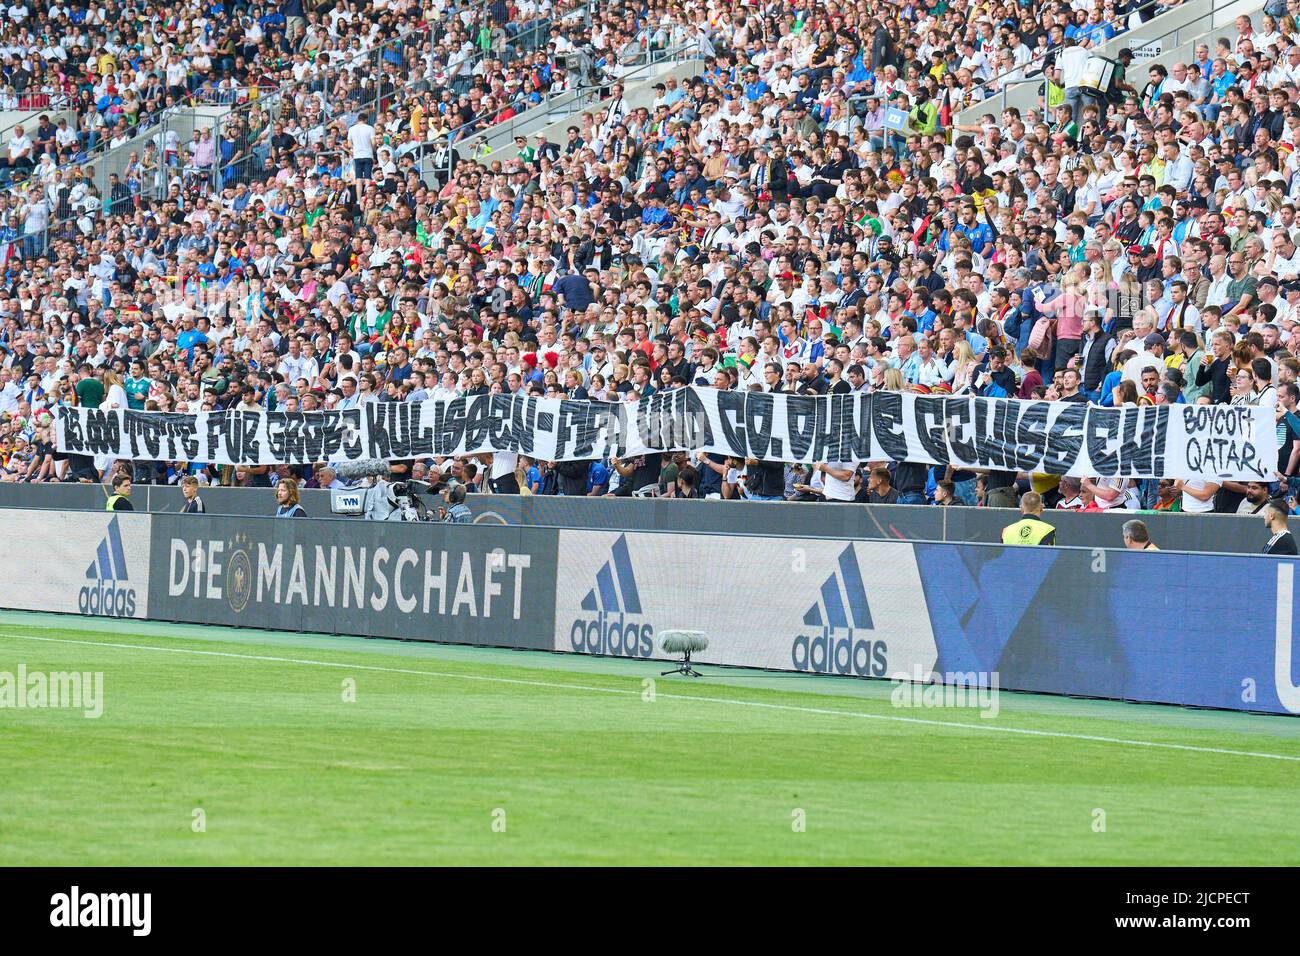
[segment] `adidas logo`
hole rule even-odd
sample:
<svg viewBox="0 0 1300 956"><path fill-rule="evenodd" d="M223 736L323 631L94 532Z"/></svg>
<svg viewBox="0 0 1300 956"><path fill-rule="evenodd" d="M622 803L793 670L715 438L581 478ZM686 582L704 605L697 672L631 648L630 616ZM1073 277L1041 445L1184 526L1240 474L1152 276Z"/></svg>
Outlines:
<svg viewBox="0 0 1300 956"><path fill-rule="evenodd" d="M802 623L815 630L810 634L799 634L792 643L792 664L799 671L867 677L884 677L887 669L887 646L883 640L855 639L855 631L875 629L864 584L853 546L849 544L839 556L836 569L821 585L818 598L804 615Z"/></svg>
<svg viewBox="0 0 1300 956"><path fill-rule="evenodd" d="M593 612L601 611L617 613L625 610L629 613L639 614L641 610L638 591L632 569L625 535L621 535L613 546L611 560L606 562L597 574L595 587L586 596L580 605L583 610ZM617 574L617 588L614 582Z"/></svg>
<svg viewBox="0 0 1300 956"><path fill-rule="evenodd" d="M574 651L592 654L637 657L650 657L654 650L652 625L635 620L643 613L625 534L620 536L613 546L610 558L597 573L595 585L581 601L581 609L592 616L575 619L571 629L571 644Z"/></svg>
<svg viewBox="0 0 1300 956"><path fill-rule="evenodd" d="M86 579L106 581L128 580L128 576L118 518L113 517L105 537L98 546L96 557L88 567L85 575Z"/></svg>
<svg viewBox="0 0 1300 956"><path fill-rule="evenodd" d="M77 606L82 614L121 617L134 617L136 606L136 594L133 588L119 586L128 581L129 575L120 531L119 518L115 516L110 522L105 536L96 549L96 555L87 568L85 576L92 583L80 589Z"/></svg>
<svg viewBox="0 0 1300 956"><path fill-rule="evenodd" d="M854 551L850 544L841 554L838 560L838 572L833 574L822 584L819 599L804 615L803 623L814 627L874 629L864 585Z"/></svg>

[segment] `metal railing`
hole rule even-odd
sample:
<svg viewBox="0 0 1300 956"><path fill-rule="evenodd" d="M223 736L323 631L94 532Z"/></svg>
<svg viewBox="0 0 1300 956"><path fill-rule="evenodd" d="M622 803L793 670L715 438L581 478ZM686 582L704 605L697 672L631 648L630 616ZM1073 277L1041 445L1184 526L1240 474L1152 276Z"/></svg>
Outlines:
<svg viewBox="0 0 1300 956"><path fill-rule="evenodd" d="M218 190L238 182L248 183L260 175L271 156L270 131L281 116L287 101L301 92L337 91L337 81L357 64L355 59L336 64L336 76L289 84L272 94L241 106L224 115L214 130L217 140L218 162L212 171L213 187ZM434 89L437 80L431 63L416 73L402 71L424 56L423 45L430 35L414 30L364 54L367 60L374 59L374 68L368 71L374 80L363 101L351 104L343 116L348 118L362 113L373 116L410 95ZM479 50L456 65L454 77L444 85L457 94L470 89L476 71L487 61L500 60L507 63L543 47L556 24L555 20L543 17L500 37L500 42Z"/></svg>
<svg viewBox="0 0 1300 956"><path fill-rule="evenodd" d="M301 93L336 92L339 78L362 62L372 61L372 67L359 72L372 78L365 100L345 113L374 112L412 92L435 89L433 65L425 66L417 76L403 71L423 57L430 32L417 27L353 57L329 64L329 75L288 82L275 89L263 85L217 90L201 86L192 91L185 105L167 107L141 118L133 128L134 137L115 148L107 135L95 144L94 151L58 168L60 178L66 169L79 169L101 199L103 216L125 211L114 206L140 198L161 199L172 185L193 177L208 177L217 191L237 181L252 181L261 171L270 150L267 135L288 101ZM450 89L468 88L481 65L490 60L509 61L544 47L553 29L589 28L597 0L591 1L507 32L460 64ZM197 125L192 115L182 123L180 114L191 113L196 105L231 106L223 116L213 118L215 160L210 167L198 168L185 164L185 145ZM663 48L651 42L658 31L645 30L619 52L620 61L636 67L618 79L626 83L648 68L688 52L695 41L691 39ZM510 125L486 127L496 133L557 109L561 98L570 102L600 94L613 80L543 94L542 101L506 122ZM39 236L42 251L61 236L72 235L88 213L55 208L51 198L47 225ZM449 147L484 125L481 117L422 147L421 166L433 147L443 142ZM577 47L568 54L570 70L584 80L593 70L587 50ZM157 144L157 166L141 178L136 164L129 162L132 151L142 160L151 141ZM169 163L162 152L170 132L175 132L180 154ZM114 201L111 177L115 171L130 195L121 187ZM40 188L35 182L13 184L24 192ZM675 24L670 31L675 35L686 28Z"/></svg>
<svg viewBox="0 0 1300 956"><path fill-rule="evenodd" d="M373 61L374 67L360 71L374 78L369 97L354 109L374 111L415 89L432 87L432 74L426 69L413 79L397 72L417 62L430 33L415 28L358 55L331 64L327 75L283 84L279 87L251 86L233 90L196 90L188 107L167 107L142 119L133 129L133 138L115 148L105 136L89 157L83 152L76 162L58 168L60 178L65 169L78 169L100 199L104 216L126 211L121 205L137 198L162 199L172 184L207 178L217 191L238 181L249 182L261 172L269 153L269 143L263 144L263 132L269 133L287 100L301 92L331 91L342 75L364 61ZM467 86L482 63L494 59L510 59L543 46L553 24L551 20L538 20L501 38L503 42L478 52L460 63L458 74ZM200 168L188 163L184 150L193 131L199 127L193 116L180 120L197 105L232 106L224 116L213 119L214 163ZM47 249L52 241L80 234L86 213L55 208L51 199L47 224L41 233L39 250ZM157 143L158 169L147 173L143 182L130 160L132 151L142 160L150 142ZM163 154L169 133L176 132L178 153L169 164ZM42 188L34 182L12 184L15 197ZM115 172L130 195L120 187L114 202L112 176ZM589 8L581 9L583 26L589 23ZM33 241L28 247L29 255L36 252ZM387 79L401 75L401 83ZM233 127L240 135L226 135Z"/></svg>
<svg viewBox="0 0 1300 956"><path fill-rule="evenodd" d="M972 86L970 92L983 91L987 92L987 88L995 84L1003 84L1003 77L1019 74L1018 78L1009 82L1016 83L1042 73L1044 67L1048 60L1057 56L1064 46L1054 46L1032 57L1024 63L1015 65L1010 69L994 74L987 80ZM1162 5L1159 0L1148 0L1133 11L1129 11L1125 19L1126 25L1128 15ZM1102 42L1107 42L1130 32L1134 29L1125 25L1124 29ZM1178 8L1174 6L1163 10L1158 10L1152 19ZM985 101L989 96L985 95L979 102Z"/></svg>
<svg viewBox="0 0 1300 956"><path fill-rule="evenodd" d="M492 150L486 147L486 138L513 138L514 130L532 126L549 115L558 118L561 110L570 109L567 115L604 99L615 82L627 85L642 79L642 75L665 63L688 59L697 46L697 40L688 37L678 39L666 46L645 45L635 49L637 41L624 47L618 55L623 65L633 67L616 79L605 79L549 93L535 106L500 123L484 125L481 121L464 124L422 148L418 164L421 177L426 183L432 180L444 185L453 174L457 156L456 145L474 137L474 147L471 157L476 162L492 155Z"/></svg>
<svg viewBox="0 0 1300 956"><path fill-rule="evenodd" d="M136 141L162 122L163 118L178 109L187 109L199 106L230 106L233 114L270 106L274 116L285 97L302 89L330 83L329 77L305 82L291 81L274 86L256 83L232 89L211 88L200 82L187 92L183 102L162 107L152 113L142 114L128 128ZM410 54L428 40L431 34L428 28L415 27L355 56L330 64L329 71L339 74L373 59L372 66L360 72L376 78L376 100L391 91L385 81L391 74L385 63L411 63ZM106 128L88 141L85 132L79 130L82 140L75 159L60 166L60 170L99 164L115 148L110 145L113 130ZM9 191L25 188L22 182L8 182L0 188ZM300 34L295 38L294 51L300 49L305 35ZM79 104L69 97L65 108L77 110Z"/></svg>
<svg viewBox="0 0 1300 956"><path fill-rule="evenodd" d="M1211 31L1233 21L1247 9L1256 13L1264 7L1262 1L1245 6L1239 2L1219 6L1183 24L1177 26L1155 37L1146 38L1134 47L1135 63L1144 59L1151 59L1185 43L1199 39ZM1146 57L1142 57L1142 50L1153 45L1159 45L1161 49L1157 52Z"/></svg>
<svg viewBox="0 0 1300 956"><path fill-rule="evenodd" d="M147 142L143 144L136 138L117 147L111 147L100 157L101 161L88 168L72 167L99 202L103 215L118 215L133 209L138 198L157 200L166 196L171 184L179 180L182 170L179 162L169 163L166 153L167 134L175 130L179 112L169 111L160 117ZM57 206L57 189L53 195L35 177L19 188L30 193L38 189L45 194L48 215L38 248L30 249L29 254L36 255L58 240L86 234L81 225L89 213ZM115 197L112 178L115 172L121 186ZM62 168L55 176L55 184L65 178ZM147 148L150 144L156 145L152 155ZM136 154L136 162L131 161L132 154Z"/></svg>
<svg viewBox="0 0 1300 956"><path fill-rule="evenodd" d="M1139 62L1141 51L1152 46L1162 50L1178 46L1183 43L1200 38L1217 27L1232 21L1243 12L1242 3L1229 3L1218 7L1154 36L1137 38L1133 44L1135 64ZM990 110L994 102L999 102L999 114L1008 107L1008 90L1032 84L1042 87L1041 104L1046 108L1049 98L1047 75L1040 69L1035 76L1025 73L1026 65L1007 72L1003 76L1020 73L1020 78L999 81L996 77L976 88L981 88L998 81L1000 89L990 97L977 101L965 109ZM1039 62L1059 52L1059 48L1054 48L1032 62ZM1180 8L1173 7L1159 13L1172 13ZM1251 4L1254 9L1259 9L1259 5Z"/></svg>
<svg viewBox="0 0 1300 956"><path fill-rule="evenodd" d="M201 84L187 92L182 102L165 105L151 112L142 112L125 126L135 147L141 148L137 141L163 123L165 118L198 106L235 104L255 100L271 87L256 84L232 88L208 88ZM113 128L106 125L102 130L78 130L78 146L74 158L58 167L60 174L63 170L98 166L100 162L119 148L111 146L116 123ZM72 110L79 128L82 117L80 102L72 94L42 94L44 104L25 107L34 110ZM22 182L7 182L0 189L10 191L23 188Z"/></svg>

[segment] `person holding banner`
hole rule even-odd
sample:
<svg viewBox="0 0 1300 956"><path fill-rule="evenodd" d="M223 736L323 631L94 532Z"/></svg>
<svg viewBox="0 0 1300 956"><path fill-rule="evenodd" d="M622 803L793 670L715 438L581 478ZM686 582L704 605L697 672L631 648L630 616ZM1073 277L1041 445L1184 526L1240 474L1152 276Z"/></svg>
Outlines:
<svg viewBox="0 0 1300 956"><path fill-rule="evenodd" d="M987 474L985 504L1013 506L1019 476L1069 473L1100 485L1174 477L1220 483L1257 480L1261 457L1272 467L1276 422L1256 407L1300 353L1300 301L1280 305L1264 273L1294 264L1295 124L1273 109L1290 101L1278 75L1244 47L1242 82L1261 108L1229 123L1191 114L1173 83L1150 103L1075 103L1053 126L1010 105L949 144L934 117L937 93L956 111L992 93L966 68L906 77L892 63L859 65L836 37L875 35L868 14L848 9L838 26L811 12L805 30L822 48L812 73L800 42L774 42L746 13L701 24L700 43L725 44L733 27L746 35L740 73L753 87L732 97L730 65L713 64L643 121L630 104L607 131L599 114L575 121L567 150L467 158L424 194L408 157L424 148L401 123L380 123L366 102L344 102L309 133L294 123L276 133L275 165L245 164L230 195L202 181L159 201L141 193L129 215L81 194L57 197L84 225L58 232L59 254L12 276L3 339L10 378L37 380L12 402L46 403L61 394L47 359L94 364L83 404L56 409L59 451L107 467L115 458L237 468L240 479L269 485L268 468L293 478L356 453L393 461L490 460L481 487L515 491L513 456L526 452L544 463L634 461L677 452L752 460L759 498L784 498L787 463L894 462L894 491L919 504L926 499L914 469ZM952 66L971 56L1029 70L1033 44L962 7L900 6L885 27L896 50L923 35L922 60ZM1173 277L1188 283L1155 318L1190 332L1198 324L1250 343L1260 331L1271 371L1233 398L1225 365L1191 363L1162 345L1108 341L1143 295L1160 304ZM472 100L509 114L522 102L491 65L460 77L443 118L451 129ZM882 123L904 123L895 148L870 143L839 100L847 87L893 104ZM351 122L362 113L373 126L376 181L343 184ZM116 407L103 385L136 359L147 363L148 392ZM1130 376L1157 404L1115 405L1114 354L1139 359ZM1057 43L1067 93L1078 84L1072 66L1100 21L1092 17ZM1209 405L1176 403L1178 386L1202 377ZM594 491L595 467L573 467L566 491ZM1075 365L1085 381L1079 390L1070 371L1047 403L1043 378ZM1115 276L1135 301L1106 308ZM344 144L341 156L305 155L332 140ZM1234 274L1213 295L1214 273L1230 260ZM619 29L602 26L604 49L618 49ZM698 487L719 488L725 475L709 468ZM1054 282L1066 290L1052 299L1029 292ZM1105 311L1085 317L1072 296Z"/></svg>
<svg viewBox="0 0 1300 956"><path fill-rule="evenodd" d="M856 463L845 461L819 463L813 466L815 471L821 474L823 481L821 492L825 501L853 502L857 490L854 483L857 468Z"/></svg>
<svg viewBox="0 0 1300 956"><path fill-rule="evenodd" d="M489 486L493 493L518 495L521 491L517 475L519 459L518 453L502 451L492 454L479 456L481 461L489 467Z"/></svg>

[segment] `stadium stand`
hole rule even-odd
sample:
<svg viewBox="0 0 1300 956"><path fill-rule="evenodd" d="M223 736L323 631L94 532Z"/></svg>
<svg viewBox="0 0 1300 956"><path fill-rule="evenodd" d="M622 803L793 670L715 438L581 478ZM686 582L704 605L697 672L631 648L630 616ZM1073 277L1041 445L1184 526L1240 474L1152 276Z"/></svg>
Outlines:
<svg viewBox="0 0 1300 956"><path fill-rule="evenodd" d="M1009 506L1031 488L1053 509L1255 513L1299 485L1300 258L1295 240L1300 10L1239 16L1222 28L1197 5L1114 2L907 6L646 2L310 5L274 5L50 8L9 7L1 108L33 111L38 119L8 133L0 163L0 346L0 479L19 482L106 481L125 469L139 482L269 486L290 477L312 488L346 483L328 468L221 468L206 462L74 461L54 449L49 411L59 405L185 412L219 409L313 410L503 392L620 403L685 385L812 394L883 390L1129 405L1209 404L1274 406L1281 450L1270 482L1245 483L967 472L892 462L886 483L861 461L808 469L687 454L575 463L419 463L423 474L452 474L472 491L826 500ZM1105 63L1114 74L1095 90L1090 67Z"/></svg>

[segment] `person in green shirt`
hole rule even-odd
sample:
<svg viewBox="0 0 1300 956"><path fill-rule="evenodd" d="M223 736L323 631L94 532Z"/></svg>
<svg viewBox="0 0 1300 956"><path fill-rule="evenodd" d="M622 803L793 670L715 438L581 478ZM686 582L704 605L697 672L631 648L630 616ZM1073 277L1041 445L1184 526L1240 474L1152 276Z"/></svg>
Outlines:
<svg viewBox="0 0 1300 956"><path fill-rule="evenodd" d="M1059 145L1064 139L1078 140L1079 134L1079 127L1073 120L1071 106L1063 104L1056 109L1057 122L1050 133L1050 137L1054 143Z"/></svg>
<svg viewBox="0 0 1300 956"><path fill-rule="evenodd" d="M1177 345L1185 359L1183 396L1186 402L1191 405L1197 404L1201 396L1210 394L1211 384L1197 385L1197 378L1201 367L1206 357L1206 353L1202 347L1197 333L1190 329L1183 329L1179 334Z"/></svg>
<svg viewBox="0 0 1300 956"><path fill-rule="evenodd" d="M152 381L148 378L144 363L138 359L131 361L129 372L123 383L128 399L129 408L133 410L144 410Z"/></svg>
<svg viewBox="0 0 1300 956"><path fill-rule="evenodd" d="M94 368L88 363L83 363L78 369L79 380L75 383L75 390L79 406L89 408L98 409L104 400L105 396L105 389L101 381L96 377Z"/></svg>
<svg viewBox="0 0 1300 956"><path fill-rule="evenodd" d="M523 135L518 135L514 139L517 150L516 156L526 164L530 165L536 160L536 150L528 145L526 139Z"/></svg>
<svg viewBox="0 0 1300 956"><path fill-rule="evenodd" d="M308 201L309 207L304 215L304 219L305 223L308 228L312 227L319 218L325 214L326 209L321 197L319 195Z"/></svg>
<svg viewBox="0 0 1300 956"><path fill-rule="evenodd" d="M936 105L930 98L928 90L921 88L916 95L916 101L910 112L910 122L913 133L925 136L933 134L936 130L938 122L938 111Z"/></svg>
<svg viewBox="0 0 1300 956"><path fill-rule="evenodd" d="M372 321L369 316L367 307L363 304L361 309L350 316L348 322L348 330L357 346L366 345L368 350L370 344L376 342L381 338L388 323L392 316L392 311L388 308L382 308L382 302L375 305L376 313Z"/></svg>
<svg viewBox="0 0 1300 956"><path fill-rule="evenodd" d="M1257 281L1250 273L1250 268L1243 253L1234 250L1228 258L1228 265L1232 280L1229 284L1226 293L1226 303L1234 303L1231 308L1223 317L1240 314L1251 308L1257 301Z"/></svg>

